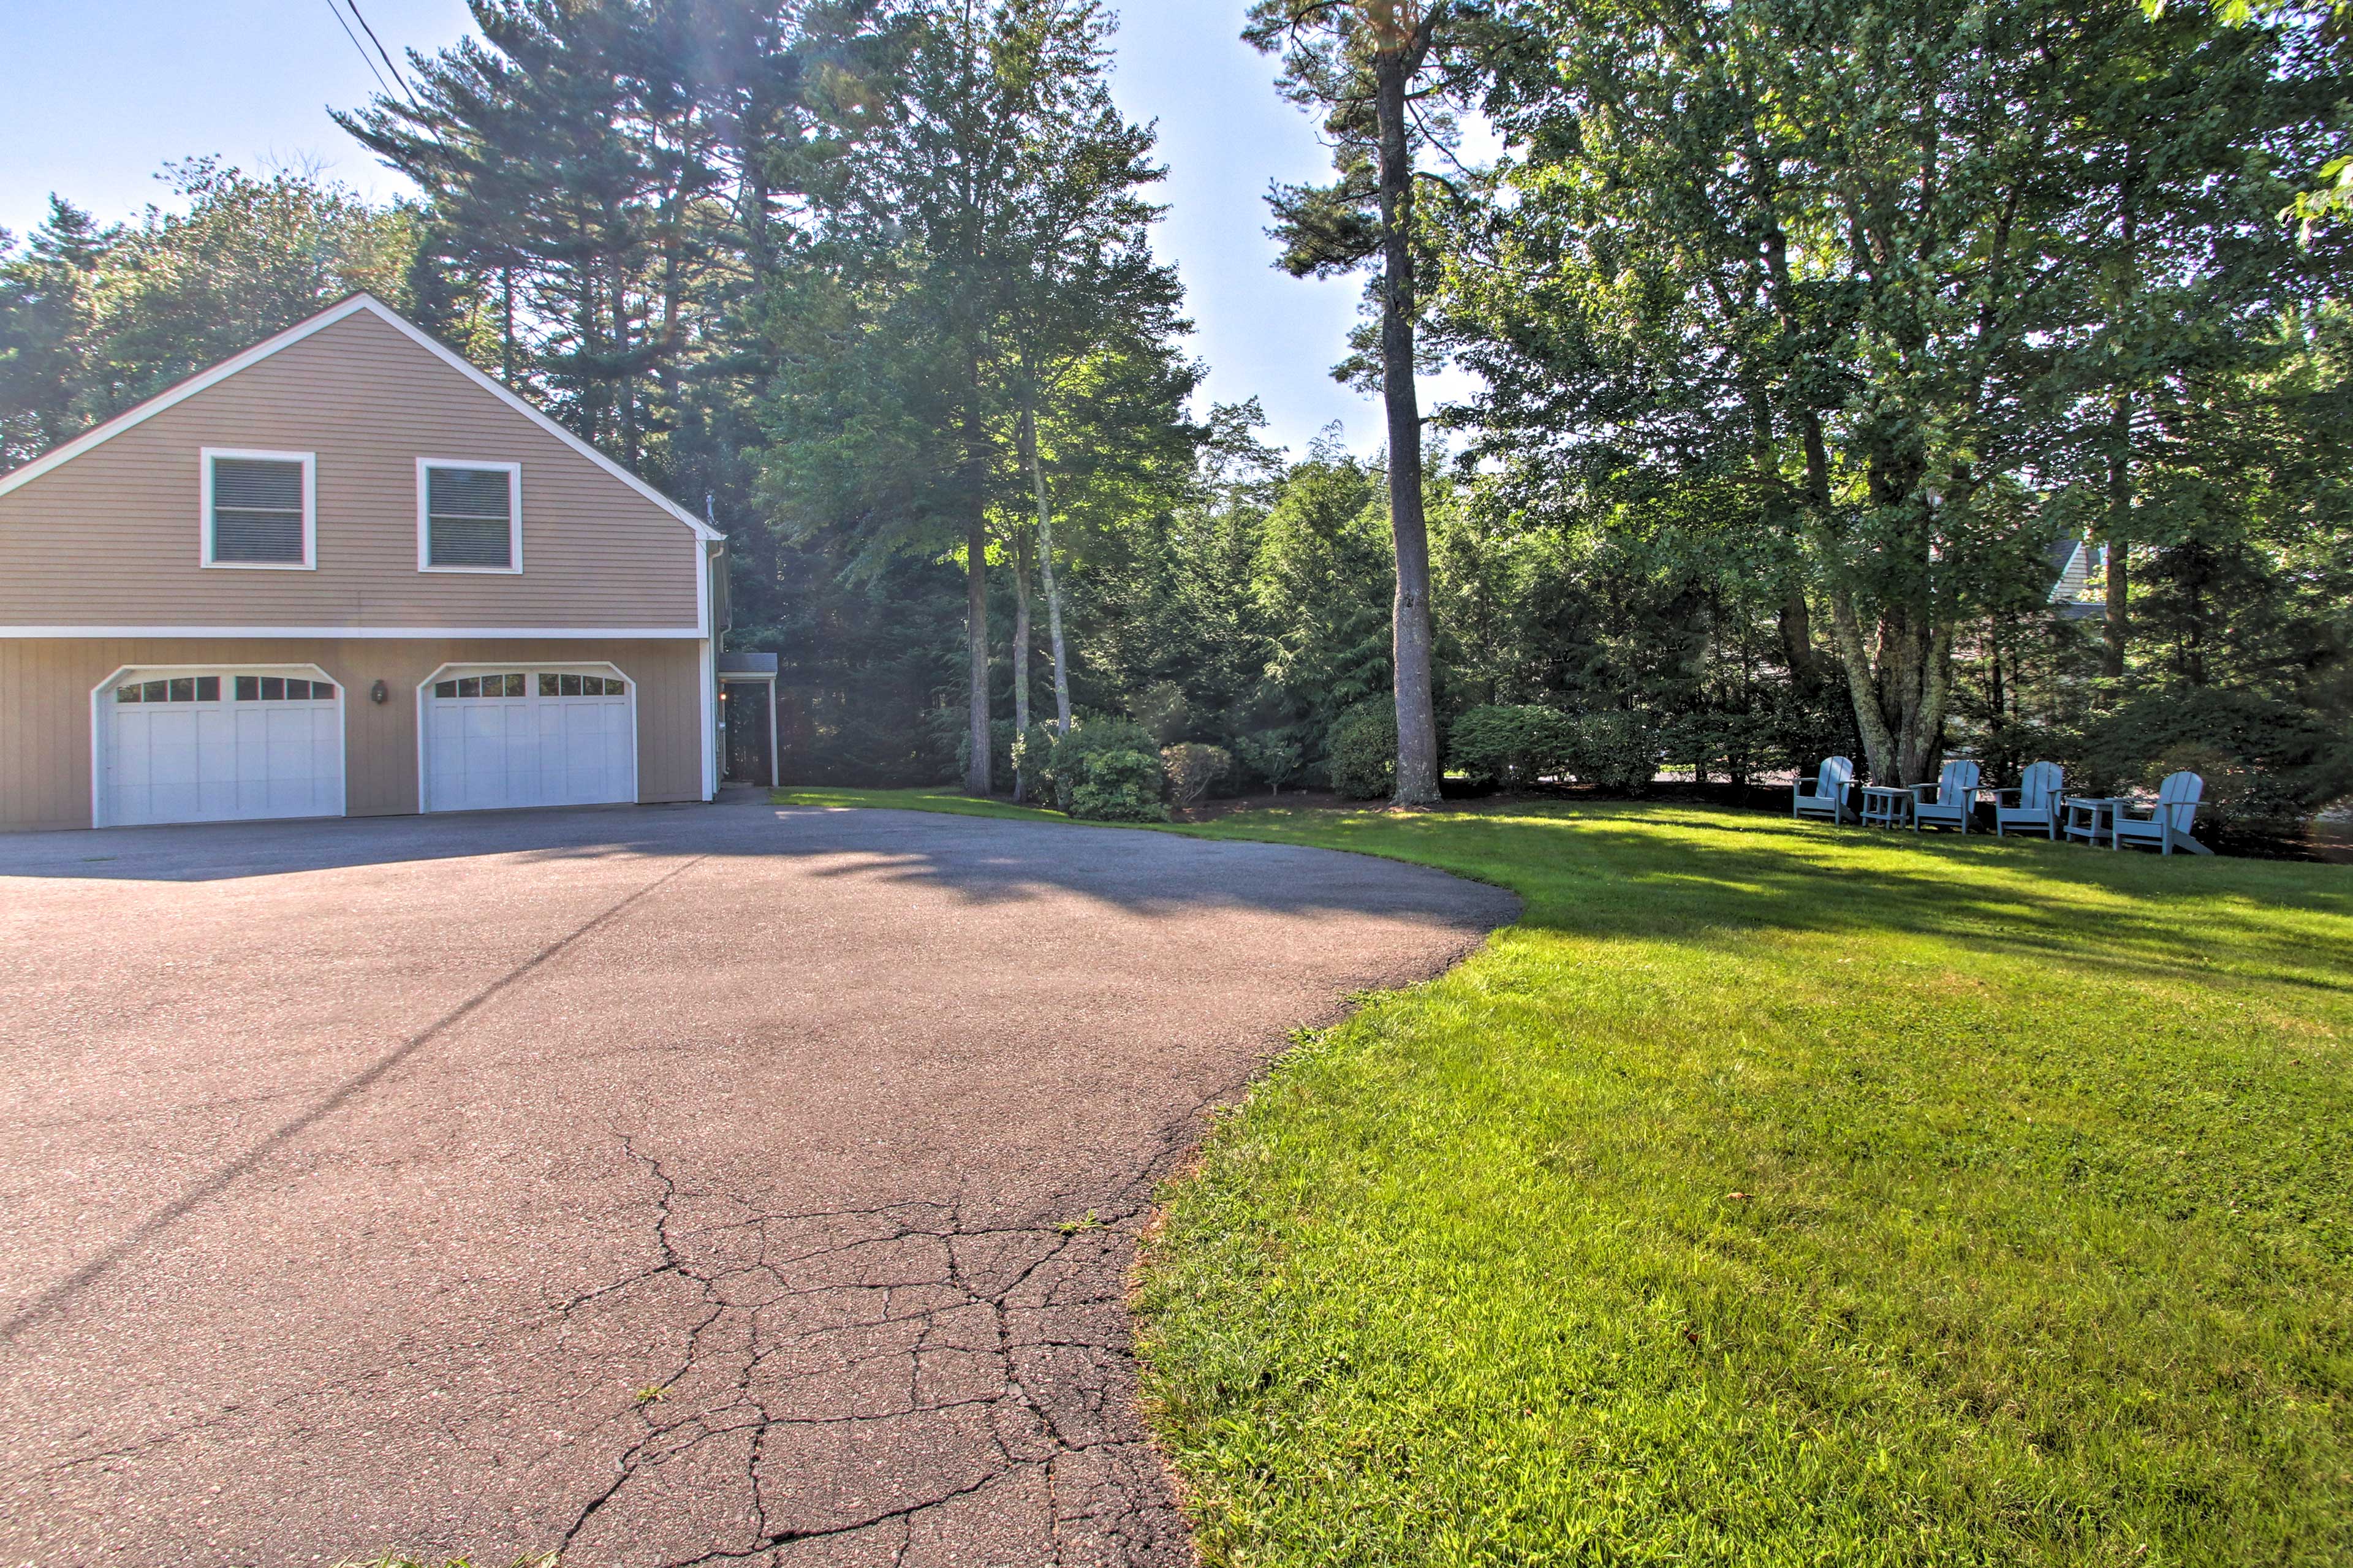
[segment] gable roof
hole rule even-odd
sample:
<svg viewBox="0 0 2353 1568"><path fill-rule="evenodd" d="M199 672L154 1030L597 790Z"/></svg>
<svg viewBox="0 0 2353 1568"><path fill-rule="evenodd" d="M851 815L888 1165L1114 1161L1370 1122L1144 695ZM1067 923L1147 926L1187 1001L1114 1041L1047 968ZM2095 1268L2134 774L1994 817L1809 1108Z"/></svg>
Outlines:
<svg viewBox="0 0 2353 1568"><path fill-rule="evenodd" d="M726 536L618 464L370 294L363 292L349 297L247 350L202 371L0 478L1 497L182 402L335 323L363 311L375 315L607 474L683 523L704 541L722 542Z"/></svg>
<svg viewBox="0 0 2353 1568"><path fill-rule="evenodd" d="M2088 619L2105 616L2105 605L2081 597L2087 584L2092 559L2088 541L2069 531L2055 539L2046 552L2046 562L2053 578L2045 601L2063 619Z"/></svg>

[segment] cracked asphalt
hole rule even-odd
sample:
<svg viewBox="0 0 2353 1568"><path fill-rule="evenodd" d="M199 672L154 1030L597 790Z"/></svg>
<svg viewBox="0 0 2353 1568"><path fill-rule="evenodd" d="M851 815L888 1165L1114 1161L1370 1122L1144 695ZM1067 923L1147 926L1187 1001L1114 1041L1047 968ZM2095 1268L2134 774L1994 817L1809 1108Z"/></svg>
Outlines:
<svg viewBox="0 0 2353 1568"><path fill-rule="evenodd" d="M1291 1029L1335 1017L1351 994L1431 975L1516 913L1509 896L1419 868L1314 850L917 814L783 810L744 797L719 805L59 834L0 838L0 1562L41 1564L296 1564L405 1550L495 1563L560 1547L565 1564L1176 1564L1192 1561L1170 1487L1135 1412L1124 1282L1154 1187Z"/></svg>

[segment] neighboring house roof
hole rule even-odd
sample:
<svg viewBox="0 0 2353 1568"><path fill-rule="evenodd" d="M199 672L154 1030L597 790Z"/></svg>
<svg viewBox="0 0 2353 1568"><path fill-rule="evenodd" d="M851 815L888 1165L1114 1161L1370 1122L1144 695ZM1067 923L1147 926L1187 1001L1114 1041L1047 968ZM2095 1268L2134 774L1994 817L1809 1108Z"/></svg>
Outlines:
<svg viewBox="0 0 2353 1568"><path fill-rule="evenodd" d="M2046 557L2054 579L2046 600L2063 619L2087 619L2105 615L2105 605L2083 597L2088 584L2092 560L2092 546L2080 536L2063 536L2051 544Z"/></svg>
<svg viewBox="0 0 2353 1568"><path fill-rule="evenodd" d="M244 352L213 365L0 478L1 497L210 387L333 324L364 310L377 317L537 425L556 439L681 522L705 541L723 542L726 536L630 472L373 296L356 293Z"/></svg>

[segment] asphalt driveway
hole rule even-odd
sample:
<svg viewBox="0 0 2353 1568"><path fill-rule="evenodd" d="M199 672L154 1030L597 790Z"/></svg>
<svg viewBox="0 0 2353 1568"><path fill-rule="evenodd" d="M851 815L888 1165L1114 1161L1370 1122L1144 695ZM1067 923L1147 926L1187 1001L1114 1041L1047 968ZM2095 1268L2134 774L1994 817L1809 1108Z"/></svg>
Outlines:
<svg viewBox="0 0 2353 1568"><path fill-rule="evenodd" d="M506 1561L561 1547L565 1563L1179 1563L1190 1552L1134 1410L1123 1284L1153 1186L1289 1029L1335 1015L1348 994L1431 974L1514 913L1508 896L1419 868L1320 851L901 813L782 811L745 799L722 805L0 837L0 1561L49 1564L307 1564L396 1549Z"/></svg>

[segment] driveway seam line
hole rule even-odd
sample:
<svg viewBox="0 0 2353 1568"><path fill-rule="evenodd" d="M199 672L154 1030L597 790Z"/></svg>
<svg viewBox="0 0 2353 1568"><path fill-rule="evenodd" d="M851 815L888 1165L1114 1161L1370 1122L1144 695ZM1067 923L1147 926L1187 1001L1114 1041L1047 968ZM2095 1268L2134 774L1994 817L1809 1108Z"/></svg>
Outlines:
<svg viewBox="0 0 2353 1568"><path fill-rule="evenodd" d="M495 980L343 1084L311 1110L281 1126L266 1139L132 1229L131 1233L33 1300L0 1327L0 1344L12 1345L26 1330L58 1311L68 1301L112 1271L161 1231L223 1192L282 1147L361 1094L428 1043L451 1029L577 942L711 857L695 857L628 895Z"/></svg>

